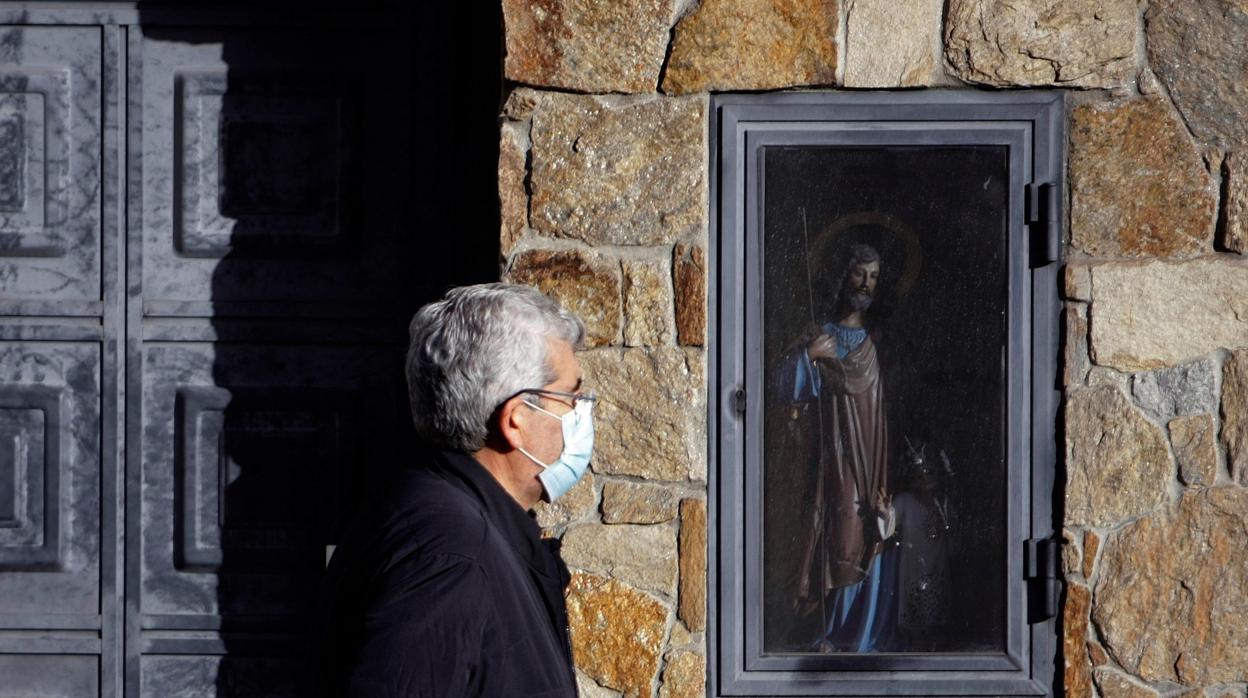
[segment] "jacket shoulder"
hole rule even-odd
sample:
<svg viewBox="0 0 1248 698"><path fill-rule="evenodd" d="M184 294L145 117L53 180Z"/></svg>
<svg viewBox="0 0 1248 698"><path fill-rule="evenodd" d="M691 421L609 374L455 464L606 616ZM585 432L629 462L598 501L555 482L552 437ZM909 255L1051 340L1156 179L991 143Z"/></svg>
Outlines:
<svg viewBox="0 0 1248 698"><path fill-rule="evenodd" d="M402 480L395 489L389 510L379 527L382 540L395 544L399 544L413 552L419 552L423 555L450 555L476 559L487 535L487 524L482 506L471 495L432 474L417 473Z"/></svg>

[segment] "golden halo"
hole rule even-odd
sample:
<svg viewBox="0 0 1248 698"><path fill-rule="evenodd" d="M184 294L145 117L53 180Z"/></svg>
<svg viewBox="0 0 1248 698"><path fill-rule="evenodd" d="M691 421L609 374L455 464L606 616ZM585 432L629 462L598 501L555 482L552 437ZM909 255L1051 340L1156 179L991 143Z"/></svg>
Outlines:
<svg viewBox="0 0 1248 698"><path fill-rule="evenodd" d="M816 238L811 253L811 261L823 262L836 237L842 233L857 226L869 225L884 229L903 241L905 249L905 267L901 276L894 286L894 297L899 300L909 292L918 279L922 266L922 248L917 236L911 227L899 218L891 214L869 211L849 214L836 219L820 232Z"/></svg>

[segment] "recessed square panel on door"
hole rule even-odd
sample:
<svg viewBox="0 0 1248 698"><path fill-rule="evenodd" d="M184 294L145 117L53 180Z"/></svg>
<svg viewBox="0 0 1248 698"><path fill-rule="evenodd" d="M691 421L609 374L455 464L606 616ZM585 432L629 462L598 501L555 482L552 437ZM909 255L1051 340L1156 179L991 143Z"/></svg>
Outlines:
<svg viewBox="0 0 1248 698"><path fill-rule="evenodd" d="M90 698L100 695L99 684L99 658L95 656L79 655L30 654L26 655L0 655L0 698L27 698L35 695L41 698Z"/></svg>
<svg viewBox="0 0 1248 698"><path fill-rule="evenodd" d="M0 342L0 374L6 378L0 388L0 629L9 615L66 614L99 614L99 568L100 462L99 439L100 364L98 344Z"/></svg>
<svg viewBox="0 0 1248 698"><path fill-rule="evenodd" d="M402 108L388 101L401 92L385 85L384 37L309 32L183 31L148 27L139 46L137 70L142 84L142 214L144 293L148 315L197 315L203 303L366 303L370 308L395 287L397 264L393 210L404 200L398 176L377 176L388 167L401 131Z"/></svg>
<svg viewBox="0 0 1248 698"><path fill-rule="evenodd" d="M143 461L142 606L145 627L159 630L170 616L292 616L302 611L324 566L326 547L334 542L369 467L377 467L395 451L383 435L391 434L399 381L385 370L393 364L386 349L349 347L170 344L152 344L145 353L143 408Z"/></svg>
<svg viewBox="0 0 1248 698"><path fill-rule="evenodd" d="M6 312L49 313L35 305L16 306L22 302L99 301L101 290L100 200L101 182L101 33L97 27L0 27L0 166L0 299L6 302Z"/></svg>

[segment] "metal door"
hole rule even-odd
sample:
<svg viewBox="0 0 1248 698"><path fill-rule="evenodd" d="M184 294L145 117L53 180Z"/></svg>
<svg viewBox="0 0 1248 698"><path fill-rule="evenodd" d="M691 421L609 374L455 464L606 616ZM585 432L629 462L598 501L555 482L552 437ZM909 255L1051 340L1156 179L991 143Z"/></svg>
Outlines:
<svg viewBox="0 0 1248 698"><path fill-rule="evenodd" d="M402 370L409 248L400 232L409 189L402 23L381 12L312 16L71 8L0 12L0 696L292 696L297 640L328 549L371 477L402 456L407 436Z"/></svg>

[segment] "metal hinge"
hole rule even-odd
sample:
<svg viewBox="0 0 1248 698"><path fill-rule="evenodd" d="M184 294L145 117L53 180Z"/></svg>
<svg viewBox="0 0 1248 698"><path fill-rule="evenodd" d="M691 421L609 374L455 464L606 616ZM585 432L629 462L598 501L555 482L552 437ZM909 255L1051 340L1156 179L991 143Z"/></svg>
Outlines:
<svg viewBox="0 0 1248 698"><path fill-rule="evenodd" d="M1036 623L1051 619L1057 614L1061 583L1059 575L1060 541L1052 538L1037 538L1025 540L1025 577L1028 581L1029 622Z"/></svg>
<svg viewBox="0 0 1248 698"><path fill-rule="evenodd" d="M743 387L737 386L732 394L732 406L735 412L739 414L744 414L746 411L746 392Z"/></svg>
<svg viewBox="0 0 1248 698"><path fill-rule="evenodd" d="M1049 183L1028 183L1026 187L1026 219L1031 239L1031 255L1033 268L1060 261L1061 223L1059 219L1060 201L1060 191L1056 185Z"/></svg>

